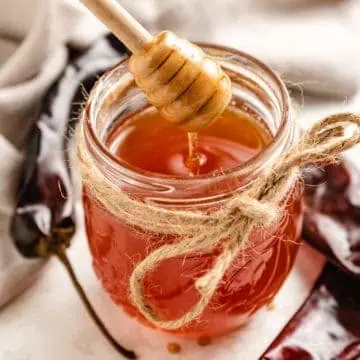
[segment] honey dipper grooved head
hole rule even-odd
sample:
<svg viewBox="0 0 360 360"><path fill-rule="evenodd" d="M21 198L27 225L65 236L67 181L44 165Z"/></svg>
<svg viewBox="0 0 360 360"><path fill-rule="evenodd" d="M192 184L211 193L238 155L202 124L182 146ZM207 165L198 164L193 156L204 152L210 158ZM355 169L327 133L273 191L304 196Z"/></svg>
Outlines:
<svg viewBox="0 0 360 360"><path fill-rule="evenodd" d="M192 132L199 131L214 122L222 113L229 103L232 95L230 79L216 62L211 59L202 49L186 40L177 36L170 32L162 32L153 39L146 52L131 56L129 64L129 70L133 75L137 84L145 93L150 103L159 109L163 116L172 122L178 124L187 130Z"/></svg>

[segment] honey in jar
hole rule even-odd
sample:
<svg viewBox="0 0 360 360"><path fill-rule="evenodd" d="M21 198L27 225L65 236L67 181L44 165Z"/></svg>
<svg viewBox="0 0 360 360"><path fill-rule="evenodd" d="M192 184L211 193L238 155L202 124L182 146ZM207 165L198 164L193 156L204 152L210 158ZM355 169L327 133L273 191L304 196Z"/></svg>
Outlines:
<svg viewBox="0 0 360 360"><path fill-rule="evenodd" d="M195 170L187 161L189 154L188 136L184 130L168 122L153 108L146 105L138 90L127 87L122 100L110 95L103 89L120 85L112 83L111 79L128 76L126 65L122 64L106 76L97 86L90 98L90 105L84 119L88 150L96 165L103 173L105 179L134 199L166 208L211 212L219 208L229 196L240 192L294 141L293 124L288 108L288 99L286 90L280 80L264 65L247 55L227 49L213 47L205 50L231 55L223 64L232 63L233 102L217 121L198 135L197 152L198 163ZM296 184L291 193L283 200L284 210L281 220L270 228L258 228L251 233L248 244L230 266L205 310L199 317L182 327L170 331L181 336L196 338L221 335L240 327L257 310L271 303L287 276L293 264L299 244L302 216L301 188ZM87 234L96 274L113 300L129 314L148 326L153 326L139 311L130 299L129 280L136 265L161 245L177 242L176 236L145 232L139 227L130 226L103 206L100 199L95 198L85 185L83 198ZM200 296L194 285L195 281L212 267L221 249L216 248L212 251L186 255L165 260L145 276L144 287L145 297L152 308L162 319L171 320L181 317L199 300Z"/></svg>
<svg viewBox="0 0 360 360"><path fill-rule="evenodd" d="M204 130L198 135L197 148L198 168L194 170L188 162L189 152L188 133L181 128L167 121L155 110L147 110L135 115L124 124L115 128L108 138L106 144L110 152L133 167L150 173L186 177L196 174L200 175L207 174L216 174L235 167L245 162L261 151L269 141L269 135L262 126L254 121L245 113L228 108L214 124Z"/></svg>

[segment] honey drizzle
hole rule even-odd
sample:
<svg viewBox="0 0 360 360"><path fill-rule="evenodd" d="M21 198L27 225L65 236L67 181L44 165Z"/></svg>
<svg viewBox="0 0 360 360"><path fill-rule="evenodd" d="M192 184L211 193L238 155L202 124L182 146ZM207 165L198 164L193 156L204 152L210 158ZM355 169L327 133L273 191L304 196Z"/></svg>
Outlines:
<svg viewBox="0 0 360 360"><path fill-rule="evenodd" d="M199 174L200 170L200 162L198 150L198 133L196 132L189 132L187 133L188 137L188 157L185 162L185 164L189 170L190 172L190 176L194 176Z"/></svg>

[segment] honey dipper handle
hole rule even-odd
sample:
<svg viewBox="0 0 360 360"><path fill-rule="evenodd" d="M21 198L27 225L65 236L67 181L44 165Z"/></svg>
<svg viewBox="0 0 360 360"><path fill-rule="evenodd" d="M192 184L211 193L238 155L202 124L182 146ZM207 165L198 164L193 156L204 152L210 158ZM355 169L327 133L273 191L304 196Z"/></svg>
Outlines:
<svg viewBox="0 0 360 360"><path fill-rule="evenodd" d="M139 23L115 0L80 0L98 19L102 21L107 28L131 50L135 54L139 54L146 48L146 44L152 40L152 35Z"/></svg>

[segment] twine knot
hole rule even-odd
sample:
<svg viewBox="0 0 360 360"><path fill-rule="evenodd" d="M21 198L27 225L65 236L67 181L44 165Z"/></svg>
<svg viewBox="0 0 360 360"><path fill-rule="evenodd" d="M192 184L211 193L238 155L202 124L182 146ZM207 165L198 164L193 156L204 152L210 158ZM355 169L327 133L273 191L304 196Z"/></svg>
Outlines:
<svg viewBox="0 0 360 360"><path fill-rule="evenodd" d="M135 266L129 282L130 294L133 302L143 316L156 326L166 329L175 329L180 328L200 316L212 298L226 271L242 250L248 246L249 236L253 230L261 226L269 226L279 219L284 201L298 179L300 168L310 163L334 162L341 152L360 142L360 114L345 113L327 117L303 133L298 143L286 150L272 167L258 177L244 192L236 194L219 210L211 214L167 209L144 203L132 198L107 181L93 162L87 151L82 128L77 132L78 152L78 164L83 182L94 197L100 201L105 208L130 226L136 226L144 231L164 235L169 234L176 235L178 240L171 244L165 244L154 250ZM144 279L146 274L152 271L162 262L175 257L183 257L189 254L210 252L216 248L222 248L212 268L194 282L201 298L190 310L175 320L162 319L151 307L144 295Z"/></svg>
<svg viewBox="0 0 360 360"><path fill-rule="evenodd" d="M279 213L280 209L273 204L267 201L260 201L246 193L241 196L237 196L232 199L229 204L229 211L232 216L238 217L242 216L246 217L254 222L260 226L267 227L274 223L279 217Z"/></svg>

